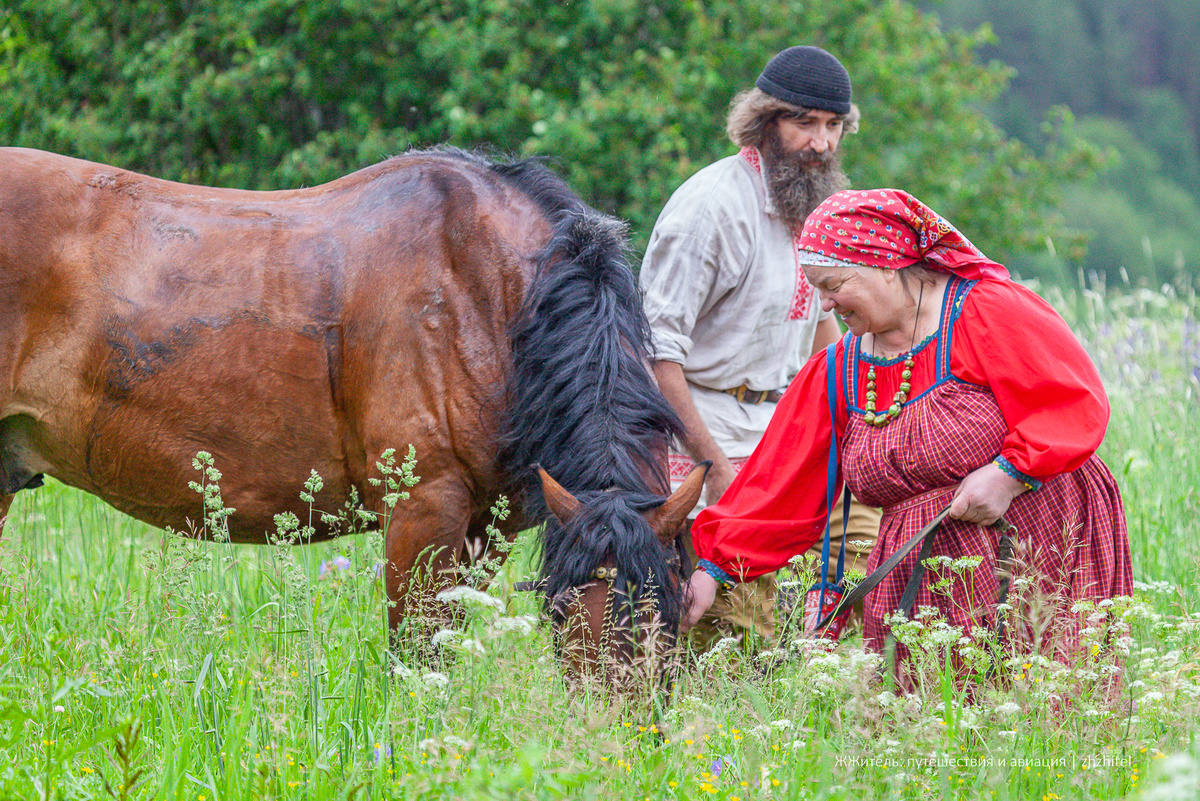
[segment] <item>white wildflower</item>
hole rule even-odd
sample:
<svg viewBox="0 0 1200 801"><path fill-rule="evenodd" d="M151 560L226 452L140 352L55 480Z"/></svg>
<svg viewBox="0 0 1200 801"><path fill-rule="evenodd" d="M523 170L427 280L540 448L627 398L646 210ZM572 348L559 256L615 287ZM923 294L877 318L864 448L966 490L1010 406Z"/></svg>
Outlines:
<svg viewBox="0 0 1200 801"><path fill-rule="evenodd" d="M457 586L440 592L436 595L436 599L444 603L461 602L465 604L473 603L491 607L499 610L503 609L504 605L502 600L470 587L464 586Z"/></svg>
<svg viewBox="0 0 1200 801"><path fill-rule="evenodd" d="M452 643L458 638L462 636L461 633L453 629L442 629L435 633L431 639L432 645L436 647Z"/></svg>
<svg viewBox="0 0 1200 801"><path fill-rule="evenodd" d="M1014 715L1020 712L1021 708L1019 704L1010 701L998 706L995 711L1002 716L1009 716Z"/></svg>
<svg viewBox="0 0 1200 801"><path fill-rule="evenodd" d="M459 648L465 652L474 654L478 656L483 656L486 652L481 642L476 639L463 639L459 644Z"/></svg>
<svg viewBox="0 0 1200 801"><path fill-rule="evenodd" d="M946 647L951 645L957 643L962 634L962 627L952 627L942 622L928 633L928 638L931 644L935 646Z"/></svg>
<svg viewBox="0 0 1200 801"><path fill-rule="evenodd" d="M447 675L439 672L430 671L425 673L422 677L422 683L426 686L435 689L443 689L447 687L450 681Z"/></svg>
<svg viewBox="0 0 1200 801"><path fill-rule="evenodd" d="M1200 797L1200 761L1185 752L1166 757L1155 769L1153 776L1159 781L1147 787L1141 797L1142 801L1172 801Z"/></svg>
<svg viewBox="0 0 1200 801"><path fill-rule="evenodd" d="M1003 730L996 732L1000 737L1008 739L1015 738L1017 733L1015 730Z"/></svg>
<svg viewBox="0 0 1200 801"><path fill-rule="evenodd" d="M1139 702L1149 705L1164 698L1164 694L1162 692L1154 691L1143 694L1139 700Z"/></svg>
<svg viewBox="0 0 1200 801"><path fill-rule="evenodd" d="M703 665L711 664L715 662L740 642L740 638L732 637L726 637L720 639L709 651L701 655L697 660L698 664Z"/></svg>
<svg viewBox="0 0 1200 801"><path fill-rule="evenodd" d="M469 741L451 734L443 736L443 742L447 745L462 750L470 750L474 745Z"/></svg>
<svg viewBox="0 0 1200 801"><path fill-rule="evenodd" d="M492 623L492 627L496 630L502 632L516 631L521 634L529 634L536 628L537 622L536 618L528 615L521 615L523 616L503 617L497 619Z"/></svg>

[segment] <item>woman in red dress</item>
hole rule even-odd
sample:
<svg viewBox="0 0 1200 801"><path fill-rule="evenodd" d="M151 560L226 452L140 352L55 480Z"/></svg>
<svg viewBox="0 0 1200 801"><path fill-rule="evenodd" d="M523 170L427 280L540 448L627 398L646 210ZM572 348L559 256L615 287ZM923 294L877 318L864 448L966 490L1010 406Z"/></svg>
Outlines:
<svg viewBox="0 0 1200 801"><path fill-rule="evenodd" d="M946 590L931 591L928 572L920 587L914 608L935 607L944 619L970 637L974 627L995 624L997 531L990 525L1002 516L1017 529L1017 552L1027 554L1027 575L1044 596L1060 599L1059 613L1050 629L1022 628L1031 645L1064 657L1077 640L1079 625L1069 613L1072 603L1131 594L1132 578L1124 511L1113 476L1096 454L1110 413L1102 382L1087 354L1061 317L1035 293L1010 280L1006 268L990 260L935 212L904 191L842 191L827 199L806 221L800 241L806 278L821 292L824 308L837 311L850 333L834 347L836 414L831 426L826 357L814 357L791 384L761 444L718 504L700 512L692 530L700 563L689 583L691 598L685 627L710 605L720 584L747 580L782 567L822 537L827 517L827 469L832 436L839 453L838 494L843 482L865 503L884 509L879 539L867 567L872 571L947 506L951 507L932 544L932 556L981 557L980 565ZM864 636L868 647L879 650L919 554L914 550L864 600Z"/></svg>

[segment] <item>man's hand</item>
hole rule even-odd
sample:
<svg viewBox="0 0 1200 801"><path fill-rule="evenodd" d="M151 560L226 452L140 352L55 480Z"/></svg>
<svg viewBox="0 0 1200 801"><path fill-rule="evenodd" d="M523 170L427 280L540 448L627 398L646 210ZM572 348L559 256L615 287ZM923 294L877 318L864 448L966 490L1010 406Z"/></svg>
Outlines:
<svg viewBox="0 0 1200 801"><path fill-rule="evenodd" d="M953 497L948 516L953 519L985 525L991 525L1007 511L1013 499L1027 489L1024 483L1008 475L994 463L989 463L969 474L960 484Z"/></svg>
<svg viewBox="0 0 1200 801"><path fill-rule="evenodd" d="M684 598L688 606L681 622L681 631L685 632L694 626L712 605L715 599L719 585L716 580L703 570L695 570L692 575L685 589Z"/></svg>
<svg viewBox="0 0 1200 801"><path fill-rule="evenodd" d="M707 460L712 462L705 484L705 498L708 505L716 503L732 481L735 474L730 460L716 444L694 404L681 365L667 361L655 361L652 366L654 375L660 389L680 418L685 428L681 444L683 448L697 463Z"/></svg>
<svg viewBox="0 0 1200 801"><path fill-rule="evenodd" d="M711 506L717 503L732 482L736 474L730 461L723 457L713 462L705 481L705 495L706 505Z"/></svg>

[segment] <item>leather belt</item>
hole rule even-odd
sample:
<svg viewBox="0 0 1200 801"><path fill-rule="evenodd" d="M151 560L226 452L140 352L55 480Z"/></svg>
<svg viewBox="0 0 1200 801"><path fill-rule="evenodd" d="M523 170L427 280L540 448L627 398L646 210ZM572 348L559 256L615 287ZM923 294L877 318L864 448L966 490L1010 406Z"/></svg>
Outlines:
<svg viewBox="0 0 1200 801"><path fill-rule="evenodd" d="M739 402L753 405L757 405L764 402L773 403L777 403L783 398L783 393L778 390L750 390L746 385L742 385L735 388L721 390L725 393L734 396Z"/></svg>

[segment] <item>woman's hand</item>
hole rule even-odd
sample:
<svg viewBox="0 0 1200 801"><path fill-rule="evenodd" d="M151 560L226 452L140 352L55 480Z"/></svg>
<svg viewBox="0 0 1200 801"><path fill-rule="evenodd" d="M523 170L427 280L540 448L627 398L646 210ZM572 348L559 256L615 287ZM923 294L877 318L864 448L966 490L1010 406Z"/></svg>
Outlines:
<svg viewBox="0 0 1200 801"><path fill-rule="evenodd" d="M688 605L685 613L681 622L681 631L686 632L699 621L702 616L712 605L715 599L719 585L715 579L703 570L698 569L693 572L684 593L684 598Z"/></svg>
<svg viewBox="0 0 1200 801"><path fill-rule="evenodd" d="M948 516L953 519L985 525L991 525L1007 511L1013 499L1027 489L1024 483L1008 475L994 463L989 463L969 474L959 485L952 499Z"/></svg>

